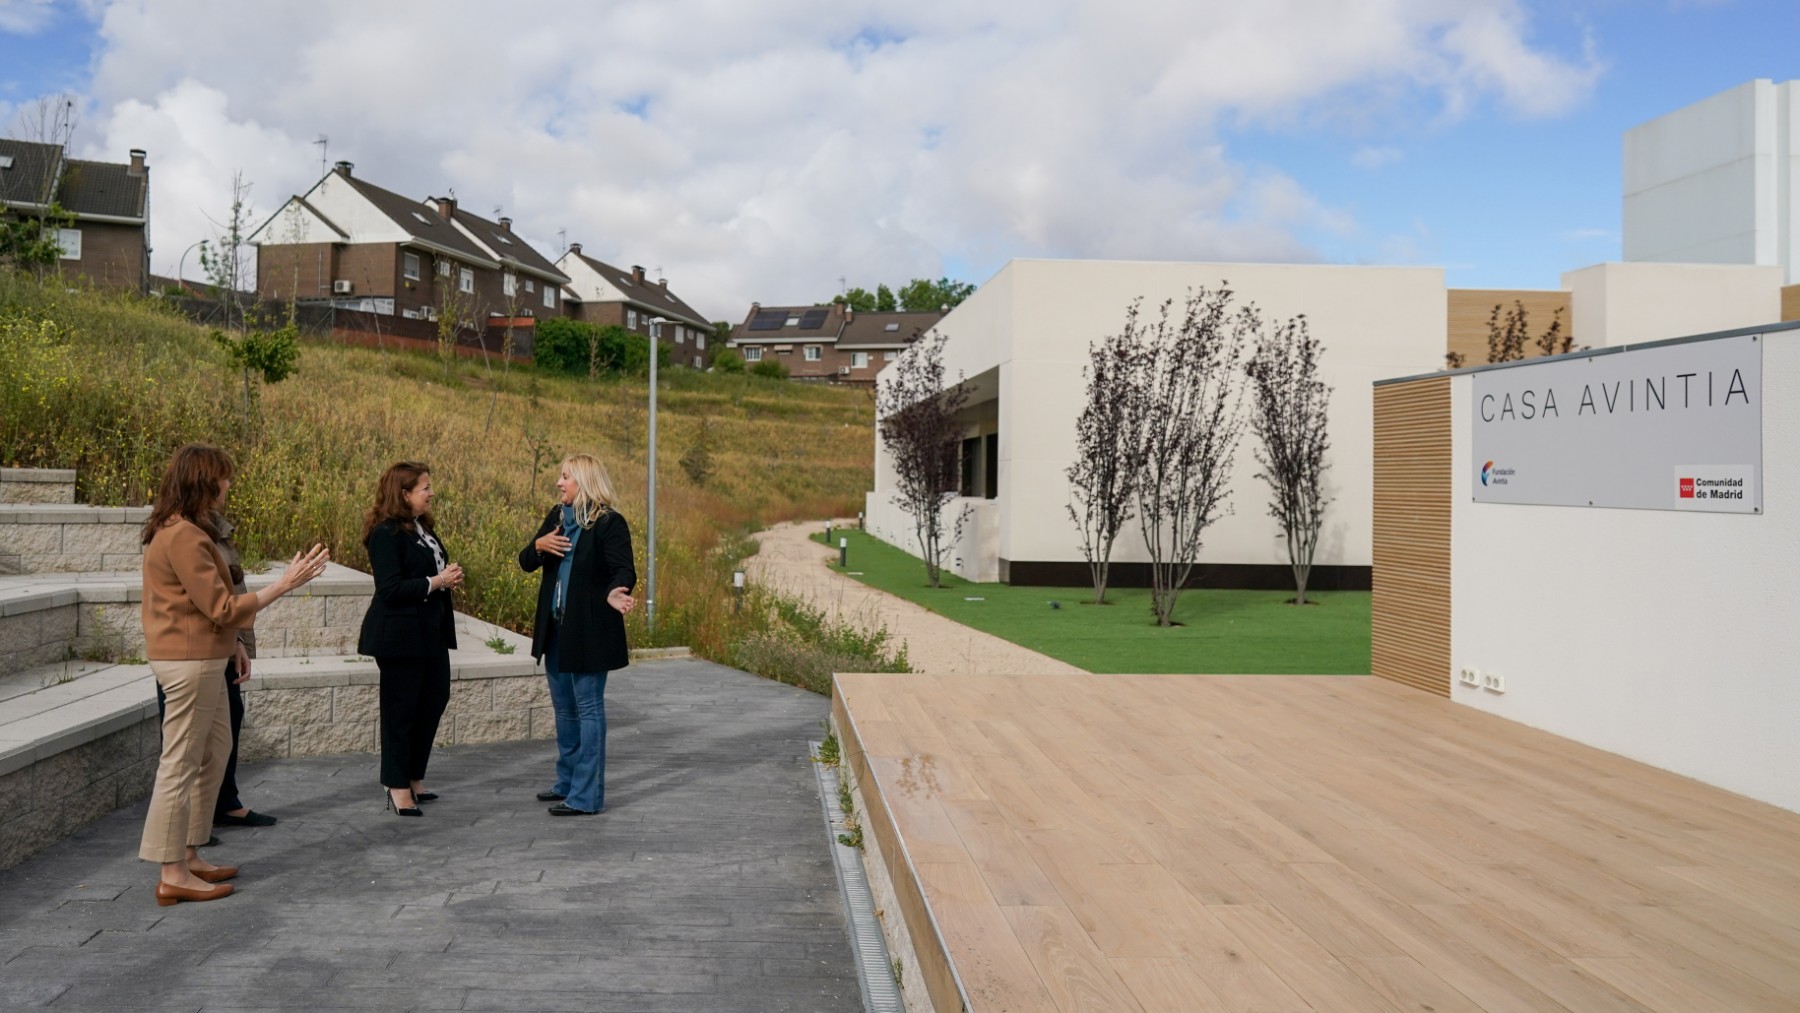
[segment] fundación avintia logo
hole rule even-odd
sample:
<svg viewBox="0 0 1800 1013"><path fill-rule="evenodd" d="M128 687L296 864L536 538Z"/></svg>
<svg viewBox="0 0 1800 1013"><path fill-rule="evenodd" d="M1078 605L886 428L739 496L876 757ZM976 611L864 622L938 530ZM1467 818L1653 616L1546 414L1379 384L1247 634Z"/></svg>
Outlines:
<svg viewBox="0 0 1800 1013"><path fill-rule="evenodd" d="M1490 460L1483 465L1481 472L1481 482L1486 487L1489 483L1490 474L1494 466L1494 462Z"/></svg>

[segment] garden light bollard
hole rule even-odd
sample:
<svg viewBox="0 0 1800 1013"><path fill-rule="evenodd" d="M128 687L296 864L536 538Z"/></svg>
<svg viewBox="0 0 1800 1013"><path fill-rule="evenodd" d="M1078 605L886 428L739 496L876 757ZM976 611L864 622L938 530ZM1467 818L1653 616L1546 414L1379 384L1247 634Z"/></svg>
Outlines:
<svg viewBox="0 0 1800 1013"><path fill-rule="evenodd" d="M741 570L734 570L732 576L732 584L734 600L734 613L741 613L742 603L745 591L745 572Z"/></svg>
<svg viewBox="0 0 1800 1013"><path fill-rule="evenodd" d="M847 537L839 538L840 560L840 569L847 569L848 540Z"/></svg>

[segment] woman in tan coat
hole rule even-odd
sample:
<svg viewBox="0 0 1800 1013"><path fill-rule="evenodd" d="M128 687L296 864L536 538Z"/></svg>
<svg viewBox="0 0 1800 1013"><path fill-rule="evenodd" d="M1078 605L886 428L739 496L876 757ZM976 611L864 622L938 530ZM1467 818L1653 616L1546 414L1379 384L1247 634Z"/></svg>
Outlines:
<svg viewBox="0 0 1800 1013"><path fill-rule="evenodd" d="M235 654L238 630L251 627L257 611L321 573L329 557L323 545L296 556L276 581L254 593L234 594L228 565L217 543L215 524L231 484L234 464L220 448L192 443L179 449L170 461L144 532L142 616L150 667L166 698L161 757L140 847L140 859L162 863L156 896L159 906L229 896L237 868L216 866L200 858L196 848L209 839L214 805L231 747L231 733L223 671Z"/></svg>

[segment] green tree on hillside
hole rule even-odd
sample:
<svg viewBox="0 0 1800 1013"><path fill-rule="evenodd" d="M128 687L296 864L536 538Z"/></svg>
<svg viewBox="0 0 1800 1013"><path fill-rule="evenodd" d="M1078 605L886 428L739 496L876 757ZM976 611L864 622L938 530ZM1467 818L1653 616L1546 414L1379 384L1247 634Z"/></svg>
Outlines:
<svg viewBox="0 0 1800 1013"><path fill-rule="evenodd" d="M879 285L873 293L856 286L831 301L845 305L857 312L927 312L943 308L955 308L974 291L975 286L970 283L957 281L944 277L935 281L917 277L901 288L897 294L885 284Z"/></svg>

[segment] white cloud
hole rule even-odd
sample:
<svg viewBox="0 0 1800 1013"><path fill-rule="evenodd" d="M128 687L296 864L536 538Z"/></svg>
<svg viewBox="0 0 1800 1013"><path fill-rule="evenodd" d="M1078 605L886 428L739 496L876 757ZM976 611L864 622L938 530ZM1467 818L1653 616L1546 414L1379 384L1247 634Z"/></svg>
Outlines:
<svg viewBox="0 0 1800 1013"><path fill-rule="evenodd" d="M1402 160L1405 154L1398 148L1381 146L1365 146L1359 148L1351 157L1351 162L1355 167L1370 170L1375 170Z"/></svg>
<svg viewBox="0 0 1800 1013"><path fill-rule="evenodd" d="M86 155L119 159L129 147L149 148L155 181L155 263L161 272L223 212L231 171L242 167L264 212L319 176L317 134L329 134L331 157L356 161L358 175L411 196L456 192L473 210L505 209L520 230L551 255L559 228L602 259L664 268L674 288L710 316L737 318L750 301L810 300L835 289L840 274L861 285L941 274L945 258L992 268L1011 255L1317 260L1304 235L1353 232L1356 223L1281 174L1237 165L1225 142L1236 125L1306 121L1319 116L1380 126L1430 106L1452 118L1485 101L1522 115L1550 115L1584 99L1599 72L1591 56L1568 60L1534 45L1519 0L1296 0L1278 5L1216 0L1052 0L1009 7L954 2L631 0L602 7L519 0L504 11L470 0L419 8L344 0L221 8L203 0L104 3L90 123L105 141Z"/></svg>
<svg viewBox="0 0 1800 1013"><path fill-rule="evenodd" d="M49 24L53 17L53 0L0 0L0 32L29 36L35 34Z"/></svg>

